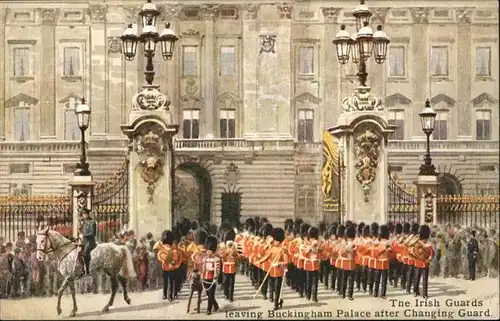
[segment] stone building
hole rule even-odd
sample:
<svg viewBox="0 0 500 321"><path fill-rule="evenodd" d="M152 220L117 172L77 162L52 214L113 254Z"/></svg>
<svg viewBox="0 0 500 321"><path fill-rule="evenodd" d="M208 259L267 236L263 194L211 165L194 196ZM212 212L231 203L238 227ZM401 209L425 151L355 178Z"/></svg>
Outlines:
<svg viewBox="0 0 500 321"><path fill-rule="evenodd" d="M155 60L155 83L170 96L175 119L181 128L175 142L177 171L191 174L200 185L208 204L200 211L219 222L223 192L234 187L241 193L241 212L243 216L264 215L281 219L292 215L318 220L323 217L321 183L323 129L336 124L342 99L357 86L356 65L339 65L332 40L343 23L352 34L355 30L352 12L358 4L356 0L291 1L278 4L267 1L153 1L161 12L158 22L169 21L179 37L172 61ZM79 154L79 131L73 109L83 95L93 110L88 143L91 168L95 181L107 180L122 165L127 151L127 142L119 127L127 120L132 98L144 81L141 48L134 62L126 62L121 53L120 35L128 22L138 23L138 11L145 2L136 0L6 1L0 2L0 178L0 193L60 194L65 192ZM432 145L433 160L441 174L443 193L498 194L499 148L498 18L496 1L489 0L419 1L419 7L414 7L411 1L374 1L366 1L373 14L372 26L381 25L391 39L387 61L382 65L368 63L368 84L382 97L392 122L399 126L389 144L389 163L393 172L398 172L408 184L413 181L423 160L425 143L418 115L428 97L438 115Z"/></svg>

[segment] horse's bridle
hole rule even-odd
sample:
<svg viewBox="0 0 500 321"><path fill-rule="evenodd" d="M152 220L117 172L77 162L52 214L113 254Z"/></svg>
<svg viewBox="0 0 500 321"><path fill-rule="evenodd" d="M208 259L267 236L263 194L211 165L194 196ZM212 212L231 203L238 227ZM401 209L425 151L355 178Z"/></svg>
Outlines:
<svg viewBox="0 0 500 321"><path fill-rule="evenodd" d="M43 249L39 249L37 245L37 252L41 252L46 255L64 247L68 245L72 244L76 246L72 241L70 241L56 248L53 245L53 243L50 237L48 228L46 231L42 232L38 232L37 235L41 236L45 236L46 240L45 244ZM49 244L48 244L50 241L50 247Z"/></svg>

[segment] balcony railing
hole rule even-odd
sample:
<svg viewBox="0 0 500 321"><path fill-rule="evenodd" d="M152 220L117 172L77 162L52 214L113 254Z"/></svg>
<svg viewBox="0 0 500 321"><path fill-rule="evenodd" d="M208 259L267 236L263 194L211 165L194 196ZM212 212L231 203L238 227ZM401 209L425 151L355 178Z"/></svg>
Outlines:
<svg viewBox="0 0 500 321"><path fill-rule="evenodd" d="M450 151L469 150L490 152L493 151L498 153L499 147L500 146L499 141L430 141L430 147L431 151ZM408 140L404 141L389 141L388 147L390 151L425 151L426 147L426 141L421 141Z"/></svg>
<svg viewBox="0 0 500 321"><path fill-rule="evenodd" d="M249 140L241 138L229 138L227 139L174 139L174 149L177 150L228 150L253 151L276 150L295 150L295 142L290 139L253 139Z"/></svg>

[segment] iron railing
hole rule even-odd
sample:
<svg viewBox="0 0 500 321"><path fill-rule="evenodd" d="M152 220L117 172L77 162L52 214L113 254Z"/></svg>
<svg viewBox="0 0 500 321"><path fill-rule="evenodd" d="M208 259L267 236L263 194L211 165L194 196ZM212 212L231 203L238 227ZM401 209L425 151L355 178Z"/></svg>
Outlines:
<svg viewBox="0 0 500 321"><path fill-rule="evenodd" d="M463 226L479 227L484 228L497 228L499 223L500 209L500 195L488 196L471 196L449 195L442 195L438 196L437 205L437 217L438 223L443 225L452 224L459 224Z"/></svg>
<svg viewBox="0 0 500 321"><path fill-rule="evenodd" d="M388 197L389 197L388 204L388 217L389 221L404 223L414 221L418 221L419 211L416 195L416 191L403 183L401 179L394 173L389 172Z"/></svg>

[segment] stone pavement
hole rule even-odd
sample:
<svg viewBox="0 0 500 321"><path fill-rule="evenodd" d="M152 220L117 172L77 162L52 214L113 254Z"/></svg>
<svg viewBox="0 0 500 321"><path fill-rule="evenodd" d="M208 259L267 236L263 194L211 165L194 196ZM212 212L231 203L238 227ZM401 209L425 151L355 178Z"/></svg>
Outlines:
<svg viewBox="0 0 500 321"><path fill-rule="evenodd" d="M338 295L320 285L319 302L315 303L307 301L285 286L283 308L275 312L271 311L273 305L259 296L253 299L255 291L245 276L237 275L234 302L230 303L223 299L221 291L216 295L221 309L209 316L205 315L206 299L202 303L202 313L198 314L192 312L186 315L188 288L181 290L179 299L171 303L161 300L162 291L152 291L131 293L132 304L128 306L124 301L121 293L117 294L114 305L108 314L102 314L101 310L109 298L109 295L99 294L77 294L77 301L79 309L76 319L164 319L168 318L189 319L298 319L302 320L321 319L399 319L497 319L499 315L499 296L498 279L481 278L473 282L461 279L449 279L435 278L430 280L429 293L430 298L426 301L422 300L418 301L401 290L389 287L387 299L373 298L366 293L355 292L355 300L340 299ZM67 319L72 307L72 301L70 295L64 295L62 301L63 314L58 317L56 311L57 297L0 300L0 320L25 319ZM196 305L194 298L191 309Z"/></svg>

